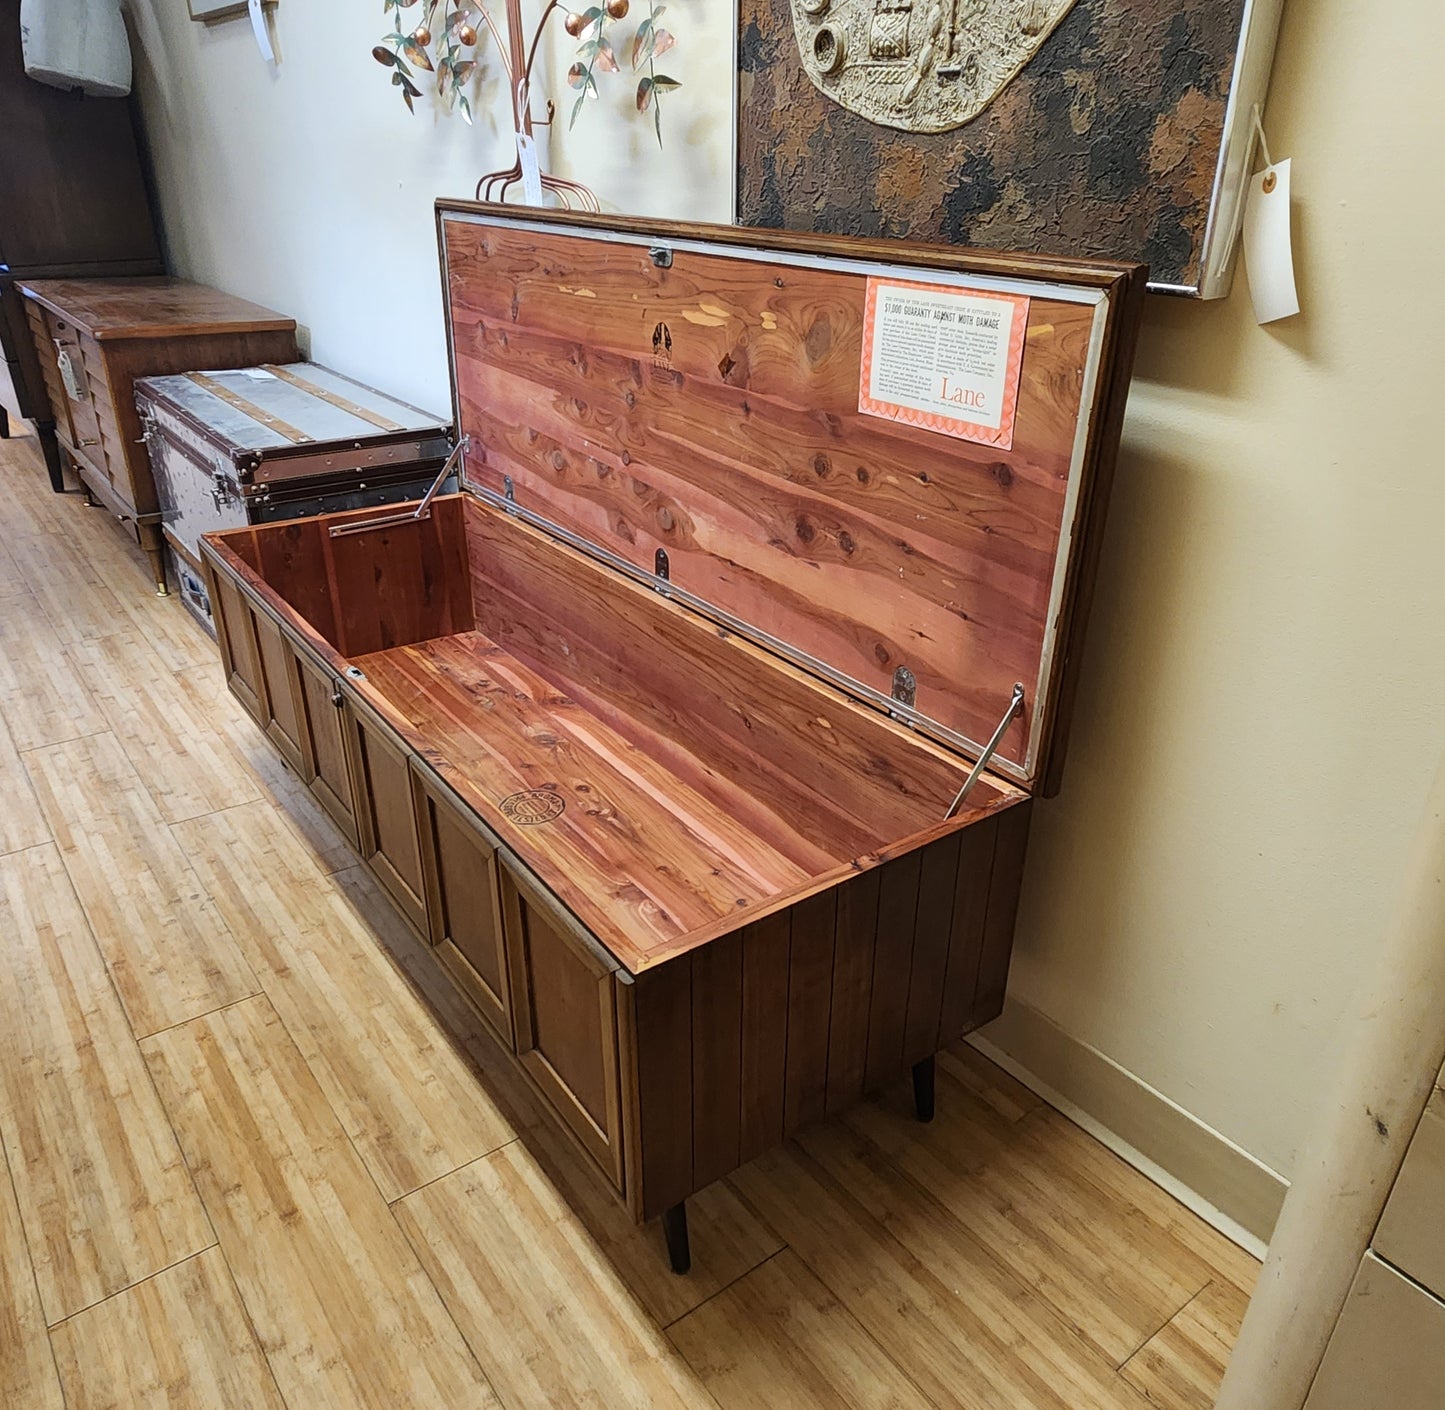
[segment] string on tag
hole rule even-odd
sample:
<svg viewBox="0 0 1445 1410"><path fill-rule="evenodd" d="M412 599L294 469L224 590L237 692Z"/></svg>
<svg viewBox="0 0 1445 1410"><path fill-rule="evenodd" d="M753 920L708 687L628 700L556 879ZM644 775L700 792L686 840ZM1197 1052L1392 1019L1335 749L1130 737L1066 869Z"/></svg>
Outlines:
<svg viewBox="0 0 1445 1410"><path fill-rule="evenodd" d="M1267 139L1263 125L1260 105L1256 102L1252 108L1252 120L1259 147L1264 159L1268 172L1263 183L1263 190L1267 194L1273 191L1276 181L1273 171L1274 164L1269 151Z"/></svg>

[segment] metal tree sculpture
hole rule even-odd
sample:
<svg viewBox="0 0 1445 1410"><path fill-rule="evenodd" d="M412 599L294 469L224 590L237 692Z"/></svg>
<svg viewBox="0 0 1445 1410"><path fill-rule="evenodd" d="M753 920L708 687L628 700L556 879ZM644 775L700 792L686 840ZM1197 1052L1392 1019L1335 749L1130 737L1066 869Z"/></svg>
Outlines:
<svg viewBox="0 0 1445 1410"><path fill-rule="evenodd" d="M488 5L477 0L384 0L385 12L394 14L394 29L371 51L379 63L392 69L392 81L411 112L422 91L417 82L417 70L435 75L437 94L471 124L471 106L464 90L478 68L474 55L483 27L493 34L508 82L514 127L519 137L518 157L509 169L485 174L477 185L477 198L501 201L524 181L521 144L531 139L535 126L551 126L557 108L549 98L545 118L533 119L531 112L531 78L543 31L554 13L563 13L566 32L580 43L576 58L569 71L568 83L577 94L569 120L569 130L576 124L588 99L600 96L597 75L621 71L610 27L628 16L631 0L613 0L578 11L567 11L559 0L548 0L528 44L525 39L520 0L504 0L507 34L505 44ZM658 143L662 143L662 102L680 83L656 69L657 60L675 44L674 36L659 23L667 6L648 0L648 13L638 24L629 44L631 68L639 75L635 104L640 115L651 112ZM598 210L597 199L586 186L538 172L541 190L554 194L564 206ZM408 32L403 30L403 11L422 3L419 22Z"/></svg>

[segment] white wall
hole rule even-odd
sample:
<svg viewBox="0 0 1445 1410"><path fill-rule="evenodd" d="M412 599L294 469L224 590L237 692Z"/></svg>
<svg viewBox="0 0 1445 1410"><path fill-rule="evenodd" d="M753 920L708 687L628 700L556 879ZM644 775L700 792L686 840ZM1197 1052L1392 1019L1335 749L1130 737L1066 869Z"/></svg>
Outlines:
<svg viewBox="0 0 1445 1410"><path fill-rule="evenodd" d="M158 179L168 253L175 270L291 314L309 333L315 359L430 409L446 410L449 399L432 203L437 196L470 197L480 175L512 163L510 106L496 48L488 38L479 48L482 64L473 88L474 128L425 97L412 117L369 50L392 28L378 0L282 0L272 13L281 66L273 70L260 58L246 18L209 25L189 21L185 0L128 0L138 85ZM724 221L730 215L731 113L726 75L732 46L729 4L696 4L676 22L681 42L667 57L667 70L685 85L667 111L661 152L651 125L636 117L630 69L608 76L553 166L558 174L584 180L628 211ZM537 68L552 60L562 87L574 45L554 17Z"/></svg>
<svg viewBox="0 0 1445 1410"><path fill-rule="evenodd" d="M1385 7L1291 0L1268 113L1273 149L1296 157L1297 240L1306 315L1266 331L1253 326L1242 281L1227 304L1150 301L1063 796L1038 810L1012 992L1286 1175L1330 1062L1334 1026L1369 961L1445 726L1445 542L1439 438L1442 299L1436 248L1445 225L1435 100L1442 12L1424 0ZM469 191L477 173L505 161L503 127L405 115L367 51L386 26L367 0L282 0L276 17L285 63L274 77L261 66L243 22L209 31L186 21L181 0L165 0L137 16L142 90L176 268L296 314L310 329L316 357L426 405L447 404L430 200ZM668 64L687 85L671 108L668 149L658 159L649 128L626 118L629 84L618 83L612 122L594 122L582 142L559 138L558 167L585 171L612 208L726 219L731 167L730 6L674 0L671 17L683 41Z"/></svg>

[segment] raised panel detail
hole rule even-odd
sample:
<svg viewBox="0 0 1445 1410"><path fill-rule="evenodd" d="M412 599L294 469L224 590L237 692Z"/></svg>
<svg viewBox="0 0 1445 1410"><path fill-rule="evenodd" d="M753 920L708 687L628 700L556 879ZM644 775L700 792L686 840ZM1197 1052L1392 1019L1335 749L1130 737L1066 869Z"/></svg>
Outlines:
<svg viewBox="0 0 1445 1410"><path fill-rule="evenodd" d="M263 672L252 612L237 588L226 577L214 576L211 582L211 599L217 610L218 637L229 689L264 730L269 722Z"/></svg>
<svg viewBox="0 0 1445 1410"><path fill-rule="evenodd" d="M411 772L406 754L387 735L348 704L346 711L360 846L363 857L409 921L421 933L427 932L424 881Z"/></svg>
<svg viewBox="0 0 1445 1410"><path fill-rule="evenodd" d="M305 763L307 751L303 742L302 714L299 707L294 656L283 639L279 627L270 619L252 609L258 653L266 683L269 720L266 726L266 732L288 763L303 776L309 772Z"/></svg>
<svg viewBox="0 0 1445 1410"><path fill-rule="evenodd" d="M623 1154L619 1090L615 963L609 963L600 950L537 898L505 866L500 873L518 1055L558 1114L620 1191L623 1186Z"/></svg>
<svg viewBox="0 0 1445 1410"><path fill-rule="evenodd" d="M456 982L509 1047L513 1046L511 1004L500 902L498 865L495 848L468 819L460 804L419 777L429 932L438 954Z"/></svg>
<svg viewBox="0 0 1445 1410"><path fill-rule="evenodd" d="M352 783L346 748L341 706L342 698L337 683L298 652L295 659L298 672L299 702L304 718L303 743L309 744L309 756L305 773L313 794L354 847L359 847Z"/></svg>

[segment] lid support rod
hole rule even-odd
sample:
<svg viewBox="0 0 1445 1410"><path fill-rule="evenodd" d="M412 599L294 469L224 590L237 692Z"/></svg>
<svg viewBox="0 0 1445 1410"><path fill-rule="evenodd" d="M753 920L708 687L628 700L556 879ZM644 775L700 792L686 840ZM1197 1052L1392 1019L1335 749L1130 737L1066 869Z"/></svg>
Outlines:
<svg viewBox="0 0 1445 1410"><path fill-rule="evenodd" d="M945 820L953 818L985 769L1001 742L1010 723L1022 710L1025 698L1024 685L1016 683L1004 714L999 723L945 814Z"/></svg>
<svg viewBox="0 0 1445 1410"><path fill-rule="evenodd" d="M450 453L431 485L413 512L392 514L364 522L329 526L329 536L335 538L366 532L374 529L418 521L429 517L431 503L470 445L470 435L464 434Z"/></svg>

